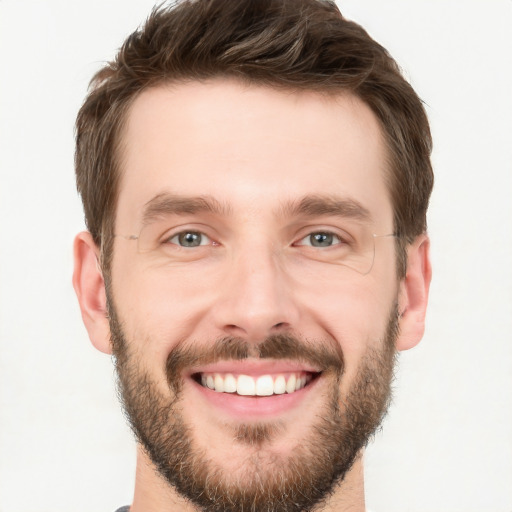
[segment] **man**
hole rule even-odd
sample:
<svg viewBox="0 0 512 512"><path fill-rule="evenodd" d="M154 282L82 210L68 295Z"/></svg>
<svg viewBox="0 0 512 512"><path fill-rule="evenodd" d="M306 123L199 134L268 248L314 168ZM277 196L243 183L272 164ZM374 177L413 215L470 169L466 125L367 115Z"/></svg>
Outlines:
<svg viewBox="0 0 512 512"><path fill-rule="evenodd" d="M76 173L89 231L76 236L74 284L89 337L97 349L114 355L124 407L138 441L137 477L131 512L196 511L364 511L362 451L387 410L396 351L413 347L422 337L430 277L426 214L432 183L430 130L422 104L387 52L355 24L344 19L333 4L316 0L197 0L155 10L142 28L127 39L116 58L97 74L77 120Z"/></svg>

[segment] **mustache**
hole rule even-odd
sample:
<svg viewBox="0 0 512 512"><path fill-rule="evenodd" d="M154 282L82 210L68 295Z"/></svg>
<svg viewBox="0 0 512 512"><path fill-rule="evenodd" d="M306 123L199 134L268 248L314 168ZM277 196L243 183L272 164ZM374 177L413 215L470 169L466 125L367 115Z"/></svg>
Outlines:
<svg viewBox="0 0 512 512"><path fill-rule="evenodd" d="M181 389L182 375L185 370L202 365L212 364L220 361L231 360L240 361L250 358L274 360L291 360L311 365L322 372L332 371L339 376L344 372L344 359L340 346L330 341L316 341L304 340L290 334L279 334L270 336L260 343L255 344L244 339L236 337L223 337L216 340L210 345L200 347L196 344L178 345L169 353L166 363L166 370L167 380L176 393Z"/></svg>

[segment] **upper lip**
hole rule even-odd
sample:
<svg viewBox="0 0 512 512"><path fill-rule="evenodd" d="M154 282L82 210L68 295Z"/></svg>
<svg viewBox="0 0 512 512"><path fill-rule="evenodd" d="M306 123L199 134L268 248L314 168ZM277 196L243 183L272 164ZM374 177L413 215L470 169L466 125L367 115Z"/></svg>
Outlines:
<svg viewBox="0 0 512 512"><path fill-rule="evenodd" d="M257 376L271 374L276 374L294 372L300 372L319 373L321 370L310 364L296 361L286 360L275 360L269 359L265 360L251 359L239 360L227 360L191 368L188 374L189 376L200 373L225 373L240 374L252 376Z"/></svg>

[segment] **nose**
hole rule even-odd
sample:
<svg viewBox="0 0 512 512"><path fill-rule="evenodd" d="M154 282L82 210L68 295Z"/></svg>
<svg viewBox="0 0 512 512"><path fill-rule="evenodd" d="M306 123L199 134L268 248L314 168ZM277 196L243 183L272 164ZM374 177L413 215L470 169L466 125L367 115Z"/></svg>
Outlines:
<svg viewBox="0 0 512 512"><path fill-rule="evenodd" d="M299 311L294 294L292 281L285 271L283 263L278 255L273 252L271 247L266 248L259 246L253 247L234 255L230 267L226 273L212 310L217 327L227 335L240 337L256 343L262 341L270 335L287 332L298 325Z"/></svg>

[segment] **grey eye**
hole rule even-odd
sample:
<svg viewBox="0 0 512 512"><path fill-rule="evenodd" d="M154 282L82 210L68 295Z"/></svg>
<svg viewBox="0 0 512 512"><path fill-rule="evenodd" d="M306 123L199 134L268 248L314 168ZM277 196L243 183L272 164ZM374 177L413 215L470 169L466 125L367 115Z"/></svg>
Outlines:
<svg viewBox="0 0 512 512"><path fill-rule="evenodd" d="M304 238L304 245L310 245L314 247L329 247L340 242L340 240L337 236L332 233L326 232L316 232L318 233L313 233Z"/></svg>
<svg viewBox="0 0 512 512"><path fill-rule="evenodd" d="M211 242L208 237L202 233L193 231L185 231L175 235L171 238L170 238L169 242L180 246L190 248L197 247L202 245L206 245Z"/></svg>

